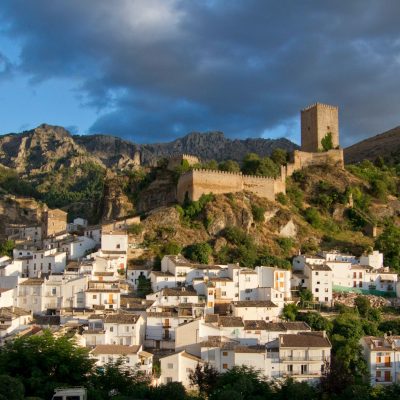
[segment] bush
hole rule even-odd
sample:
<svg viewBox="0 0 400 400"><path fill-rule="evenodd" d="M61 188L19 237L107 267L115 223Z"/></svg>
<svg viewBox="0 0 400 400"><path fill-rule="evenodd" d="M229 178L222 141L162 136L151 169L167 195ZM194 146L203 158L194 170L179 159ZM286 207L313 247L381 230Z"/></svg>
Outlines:
<svg viewBox="0 0 400 400"><path fill-rule="evenodd" d="M328 151L332 149L333 149L333 143L332 134L333 133L329 132L321 139L321 144L324 151Z"/></svg>
<svg viewBox="0 0 400 400"><path fill-rule="evenodd" d="M265 208L261 206L255 205L257 204L252 204L251 208L254 221L260 223L265 221L264 212L265 214Z"/></svg>
<svg viewBox="0 0 400 400"><path fill-rule="evenodd" d="M288 200L287 196L283 193L278 193L276 196L276 200L281 204L283 205L287 205L288 204Z"/></svg>
<svg viewBox="0 0 400 400"><path fill-rule="evenodd" d="M294 242L293 239L289 238L277 238L276 241L284 253L284 254L288 254L293 247L294 246Z"/></svg>
<svg viewBox="0 0 400 400"><path fill-rule="evenodd" d="M128 233L136 235L138 235L142 233L144 228L143 227L140 223L138 224L133 224L128 227Z"/></svg>
<svg viewBox="0 0 400 400"><path fill-rule="evenodd" d="M312 225L314 228L318 229L322 227L322 220L320 214L317 209L313 208L314 207L310 207L305 210L304 217L308 223Z"/></svg>
<svg viewBox="0 0 400 400"><path fill-rule="evenodd" d="M238 162L232 160L228 160L220 163L218 167L220 169L218 170L224 171L237 173L240 172L240 167L238 163Z"/></svg>
<svg viewBox="0 0 400 400"><path fill-rule="evenodd" d="M183 251L184 255L191 260L202 264L207 264L209 263L209 259L212 253L212 249L210 245L209 244L205 242L206 243L198 243L191 245L187 246Z"/></svg>

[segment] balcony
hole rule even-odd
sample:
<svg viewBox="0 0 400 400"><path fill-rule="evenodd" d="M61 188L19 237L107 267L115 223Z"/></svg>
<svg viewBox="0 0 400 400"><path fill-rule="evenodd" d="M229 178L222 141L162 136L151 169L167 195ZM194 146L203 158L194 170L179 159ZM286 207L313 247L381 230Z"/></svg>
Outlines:
<svg viewBox="0 0 400 400"><path fill-rule="evenodd" d="M282 356L281 359L282 362L288 361L293 362L297 361L301 362L306 361L317 361L322 362L327 360L327 357L319 356Z"/></svg>
<svg viewBox="0 0 400 400"><path fill-rule="evenodd" d="M386 362L382 363L378 363L376 364L376 368L382 369L383 368L390 368L392 367L392 363L390 362Z"/></svg>
<svg viewBox="0 0 400 400"><path fill-rule="evenodd" d="M283 376L298 377L317 377L321 376L321 372L311 372L303 371L305 372L297 371L287 371L282 373Z"/></svg>

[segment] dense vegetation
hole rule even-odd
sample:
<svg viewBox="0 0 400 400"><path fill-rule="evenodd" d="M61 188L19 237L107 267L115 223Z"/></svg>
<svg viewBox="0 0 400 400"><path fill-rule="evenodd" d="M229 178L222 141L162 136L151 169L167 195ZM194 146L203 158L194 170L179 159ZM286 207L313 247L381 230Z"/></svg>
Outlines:
<svg viewBox="0 0 400 400"><path fill-rule="evenodd" d="M288 379L282 382L267 381L259 372L247 367L235 367L222 375L208 365L197 367L190 375L193 391L186 390L181 383L175 382L150 387L150 378L137 371L123 369L121 362L107 364L102 368L95 367L93 359L89 358L87 349L76 346L71 338L64 336L56 338L48 331L42 335L16 339L0 349L0 400L21 400L29 398L48 400L56 387L85 386L88 391L88 399L103 400L109 399L122 400L146 399L151 400L188 400L192 399L237 400L261 399L280 400L288 399L303 400L335 400L348 399L349 395L361 400L395 399L400 395L400 386L396 385L372 388L361 378L358 360L350 356L350 362L343 366L338 356L332 364L329 372L318 385L313 386ZM332 332L339 337L360 332L362 328L349 326L356 320L344 320L338 317L338 321L333 323ZM355 369L357 374L348 374ZM343 355L347 351L342 347Z"/></svg>

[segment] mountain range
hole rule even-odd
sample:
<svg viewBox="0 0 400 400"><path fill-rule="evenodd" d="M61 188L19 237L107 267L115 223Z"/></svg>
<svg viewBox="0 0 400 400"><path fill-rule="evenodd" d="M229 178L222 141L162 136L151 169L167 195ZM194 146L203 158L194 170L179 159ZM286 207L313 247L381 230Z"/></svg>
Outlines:
<svg viewBox="0 0 400 400"><path fill-rule="evenodd" d="M118 169L123 168L134 162L135 156L141 158L142 165L154 165L158 159L180 153L193 154L205 160L214 159L218 161L229 159L241 161L247 153L252 152L257 153L261 156L270 155L275 148L281 148L290 152L299 148L296 144L284 138L276 139L251 138L247 139L228 139L222 132L190 133L171 142L151 144L138 144L116 137L108 135L72 135L62 127L43 124L34 129L18 133L7 134L0 137L0 164L24 174L32 174L53 171L61 166L72 167L88 162L95 163L102 167ZM400 126L355 144L344 150L346 163L353 163L368 159L374 159L380 155L385 156L400 148Z"/></svg>

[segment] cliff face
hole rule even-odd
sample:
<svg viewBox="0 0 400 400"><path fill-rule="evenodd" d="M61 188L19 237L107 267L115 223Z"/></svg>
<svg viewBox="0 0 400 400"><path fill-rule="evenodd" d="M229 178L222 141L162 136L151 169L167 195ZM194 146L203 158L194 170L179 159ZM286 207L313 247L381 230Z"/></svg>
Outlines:
<svg viewBox="0 0 400 400"><path fill-rule="evenodd" d="M49 172L55 169L66 166L71 167L90 161L100 165L102 165L101 161L93 157L82 147L75 142L67 130L61 127L47 125L43 124L33 130L24 132L20 134L11 134L0 137L0 163L21 173L26 174L32 174L45 172Z"/></svg>

